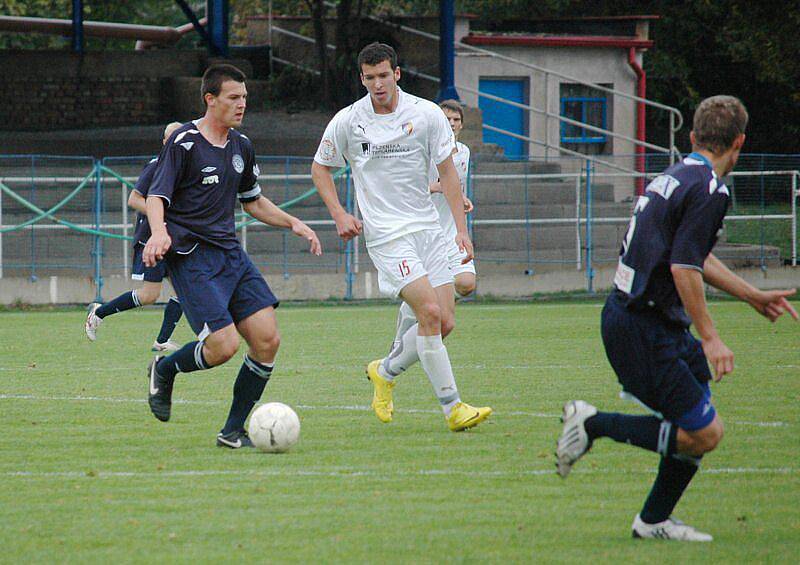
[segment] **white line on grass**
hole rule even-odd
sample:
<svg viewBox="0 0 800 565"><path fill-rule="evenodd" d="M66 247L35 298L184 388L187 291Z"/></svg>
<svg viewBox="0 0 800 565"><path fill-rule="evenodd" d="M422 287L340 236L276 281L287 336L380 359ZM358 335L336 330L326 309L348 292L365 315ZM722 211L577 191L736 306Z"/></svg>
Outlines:
<svg viewBox="0 0 800 565"><path fill-rule="evenodd" d="M531 476L552 476L556 474L554 470L541 468L512 471L466 471L454 469L387 470L360 470L356 469L342 470L276 469L241 470L186 470L164 471L64 471L47 472L27 471L9 471L0 473L1 477L16 478L172 478L213 476L268 476L291 477L340 477L345 478L368 477L383 478L425 476L462 476L478 478L509 478ZM719 468L703 469L701 474L724 474L739 475L746 474L769 475L797 475L800 469L791 467L765 468L750 468ZM609 475L626 474L651 474L655 471L648 469L622 470L577 470L572 473L579 474L604 474Z"/></svg>
<svg viewBox="0 0 800 565"><path fill-rule="evenodd" d="M86 401L120 403L144 403L148 401L143 398L127 398L84 396L42 396L26 394L0 394L0 400L24 400L47 401ZM371 407L358 405L310 405L298 404L293 406L300 410L356 411L361 412L372 412ZM518 411L503 412L504 415L523 416L545 418L557 418L558 414ZM227 404L229 401L209 401L174 399L173 403L177 404L198 405L210 405ZM405 413L441 414L441 410L429 409L399 409L398 412Z"/></svg>
<svg viewBox="0 0 800 565"><path fill-rule="evenodd" d="M66 401L81 401L123 403L143 403L148 402L143 398L131 398L84 396L46 396L26 394L0 394L0 400ZM295 408L302 410L345 411L372 412L371 407L360 405L312 405L296 404ZM531 417L538 418L558 418L561 414L551 413L509 410L495 413L499 415ZM792 425L790 423L778 421L743 421L733 420L729 422L736 425L763 427L787 427ZM214 401L174 399L173 403L178 404L210 406L208 405L228 404L227 400ZM440 414L441 410L408 408L396 410L401 413L434 414Z"/></svg>

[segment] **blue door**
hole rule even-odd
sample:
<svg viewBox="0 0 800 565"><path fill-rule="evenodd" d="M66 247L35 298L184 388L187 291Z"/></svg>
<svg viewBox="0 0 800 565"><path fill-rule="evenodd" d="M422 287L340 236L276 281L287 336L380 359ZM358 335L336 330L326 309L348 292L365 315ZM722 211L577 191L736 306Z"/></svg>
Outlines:
<svg viewBox="0 0 800 565"><path fill-rule="evenodd" d="M482 111L484 124L492 126L521 135L527 135L527 111L510 105L483 97L479 97L479 107ZM526 79L479 78L479 92L492 95L523 104L527 104ZM483 142L488 143L494 143L503 147L506 157L519 158L528 156L528 143L523 140L493 131L483 129Z"/></svg>

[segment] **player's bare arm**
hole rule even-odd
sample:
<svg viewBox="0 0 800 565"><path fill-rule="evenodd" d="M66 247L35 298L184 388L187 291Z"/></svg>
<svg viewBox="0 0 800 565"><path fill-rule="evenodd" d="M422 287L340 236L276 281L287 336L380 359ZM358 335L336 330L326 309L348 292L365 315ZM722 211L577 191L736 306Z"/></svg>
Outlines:
<svg viewBox="0 0 800 565"><path fill-rule="evenodd" d="M474 253L472 243L467 232L465 211L463 197L457 172L453 164L452 157L448 157L441 163L437 164L442 190L447 200L455 222L457 231L456 242L460 250L467 253L462 262L464 265L474 258Z"/></svg>
<svg viewBox="0 0 800 565"><path fill-rule="evenodd" d="M147 242L143 251L143 261L146 266L152 267L163 258L171 246L171 239L167 231L164 219L164 199L157 196L149 196L146 201L146 211L151 231L151 235Z"/></svg>
<svg viewBox="0 0 800 565"><path fill-rule="evenodd" d="M321 244L314 230L297 218L287 213L276 205L266 197L262 196L251 202L247 202L243 204L244 211L261 222L271 226L290 229L294 234L307 240L310 246L310 252L318 256L322 254L322 249Z"/></svg>
<svg viewBox="0 0 800 565"><path fill-rule="evenodd" d="M312 180L319 194L336 224L338 235L346 241L361 234L362 230L362 222L347 212L341 205L339 201L330 167L314 162L312 165Z"/></svg>
<svg viewBox="0 0 800 565"><path fill-rule="evenodd" d="M759 313L773 322L783 314L788 312L793 319L798 320L798 313L787 299L787 297L795 294L796 289L783 290L763 291L751 285L734 273L715 256L710 254L704 264L704 270L703 277L705 282L749 304Z"/></svg>
<svg viewBox="0 0 800 565"><path fill-rule="evenodd" d="M145 214L147 213L146 206L146 199L140 193L134 190L129 194L128 205L129 207L140 213Z"/></svg>
<svg viewBox="0 0 800 565"><path fill-rule="evenodd" d="M671 271L676 288L684 306L700 336L704 352L714 371L714 380L718 382L727 374L731 373L734 368L734 354L721 339L714 325L706 304L703 275L699 270L673 264Z"/></svg>

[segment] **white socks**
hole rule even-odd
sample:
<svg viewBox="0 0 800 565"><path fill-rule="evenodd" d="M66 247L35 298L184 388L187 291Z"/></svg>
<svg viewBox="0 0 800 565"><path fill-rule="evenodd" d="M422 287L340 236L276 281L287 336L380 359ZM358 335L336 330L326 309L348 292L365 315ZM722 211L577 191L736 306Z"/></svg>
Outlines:
<svg viewBox="0 0 800 565"><path fill-rule="evenodd" d="M396 334L391 351L378 367L379 375L390 382L420 360L427 375L446 417L449 416L451 410L460 400L447 350L443 344L441 335L418 336L418 325L413 309L405 302L402 302L398 313Z"/></svg>
<svg viewBox="0 0 800 565"><path fill-rule="evenodd" d="M420 360L444 412L445 416L449 416L451 410L460 400L448 354L440 334L431 336L417 336L416 342Z"/></svg>
<svg viewBox="0 0 800 565"><path fill-rule="evenodd" d="M395 377L401 374L419 360L418 347L417 341L418 335L418 324L415 322L395 343L390 353L377 368L380 376L389 381L393 381Z"/></svg>
<svg viewBox="0 0 800 565"><path fill-rule="evenodd" d="M415 314L412 308L405 301L402 302L398 312L396 326L396 334L392 346L392 350L396 348L403 336L417 321Z"/></svg>

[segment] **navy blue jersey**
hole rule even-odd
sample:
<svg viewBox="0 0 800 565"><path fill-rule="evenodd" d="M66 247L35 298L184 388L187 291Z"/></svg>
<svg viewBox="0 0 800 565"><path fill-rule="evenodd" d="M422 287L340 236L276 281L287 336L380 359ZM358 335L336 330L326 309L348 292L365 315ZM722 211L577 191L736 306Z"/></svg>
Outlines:
<svg viewBox="0 0 800 565"><path fill-rule="evenodd" d="M138 178L133 190L146 198L155 172L158 159L154 157L143 169ZM134 247L138 244L146 244L151 234L146 214L137 212L134 236Z"/></svg>
<svg viewBox="0 0 800 565"><path fill-rule="evenodd" d="M702 271L705 260L714 246L726 212L730 196L728 189L717 176L708 160L700 154L693 153L680 162L670 167L647 186L645 195L639 198L620 252L620 258L614 281L615 287L627 295L625 302L628 308L653 308L667 320L687 327L691 322L684 309L673 280L670 265L679 265Z"/></svg>
<svg viewBox="0 0 800 565"><path fill-rule="evenodd" d="M190 122L182 126L173 133L161 151L153 180L150 186L149 195L162 197L165 201L165 219L173 250L179 253L188 253L201 241L227 250L240 247L235 232L235 210L237 195L240 202L250 202L260 197L261 190L257 180L259 173L252 144L248 138L233 129L229 130L228 139L224 147L214 146L196 129L196 123Z"/></svg>

